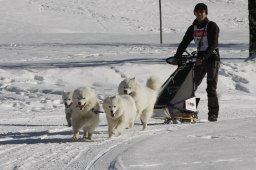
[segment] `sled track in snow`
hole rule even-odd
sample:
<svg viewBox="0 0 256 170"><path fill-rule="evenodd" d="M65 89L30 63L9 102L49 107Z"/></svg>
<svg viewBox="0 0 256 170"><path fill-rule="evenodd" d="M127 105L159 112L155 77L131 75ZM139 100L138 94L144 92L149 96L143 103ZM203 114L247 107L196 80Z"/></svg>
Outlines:
<svg viewBox="0 0 256 170"><path fill-rule="evenodd" d="M141 143L140 142L145 140L152 135L145 135L147 136L143 136L119 142L119 143L107 149L100 153L87 165L86 170L90 170L107 169L113 170L116 169L122 169L126 168L122 165L121 161L118 161L117 162L119 154L124 152L137 143ZM102 157L102 161L101 159Z"/></svg>
<svg viewBox="0 0 256 170"><path fill-rule="evenodd" d="M103 157L103 156L114 148L120 145L121 144L123 143L121 142L118 143L114 145L109 148L108 148L105 150L101 152L91 161L89 163L86 167L85 170L91 170L91 169L100 158Z"/></svg>
<svg viewBox="0 0 256 170"><path fill-rule="evenodd" d="M131 133L132 132L125 134L127 135L124 139L122 135L121 138L114 139L115 143L111 146L105 149L104 144L97 148L98 149L95 149L99 151L97 155L93 157L93 159L89 162L87 164L85 168L87 170L109 169L124 169L124 165L123 167L122 162L117 158L121 155L120 154L126 151L130 148L137 144L146 140L150 137L157 135L166 133L170 133L170 131L175 131L183 128L187 128L191 126L186 126L174 125L170 128L169 125L165 125L161 123L160 124L164 125L164 126L158 129L149 129L145 131L139 131L134 134L133 132L132 134L136 136L131 137ZM154 123L149 125L155 125L155 123ZM128 135L129 137L128 139L127 137Z"/></svg>
<svg viewBox="0 0 256 170"><path fill-rule="evenodd" d="M71 68L86 67L105 66L120 64L124 63L128 63L147 64L154 64L165 63L165 59L153 58L137 58L132 59L116 60L115 61L111 60L107 61L88 61L68 62L52 62L32 63L12 63L0 64L0 68L8 69L12 69L31 68Z"/></svg>
<svg viewBox="0 0 256 170"><path fill-rule="evenodd" d="M94 61L96 60L91 61L87 61L67 62L62 62L64 61L56 62L51 62L31 63L0 63L0 68L3 69L19 69L34 68L32 69L41 68L46 68L44 69L51 68L72 68L87 67L104 66L113 65L111 66L116 65L124 63L128 63L145 64L166 64L165 59L168 57L165 57L161 58L135 58L119 60L114 60ZM245 58L221 58L221 61L244 61L247 59Z"/></svg>
<svg viewBox="0 0 256 170"><path fill-rule="evenodd" d="M112 146L100 152L89 162L85 168L85 170L89 170L108 169L116 169L116 160L119 154L122 153L130 147L134 146L133 145L146 139L152 135L145 135L141 136L138 136L125 140L120 141ZM122 165L119 164L117 165L122 167Z"/></svg>
<svg viewBox="0 0 256 170"><path fill-rule="evenodd" d="M0 44L0 48L13 48L32 47L57 47L79 47L102 46L116 47L121 46L127 47L138 46L155 47L159 48L164 47L178 47L179 43L166 43L162 44L156 43L149 43L145 42L140 43L130 42L104 42L100 43L96 42L80 43L72 43L66 42L68 43L56 42L49 42L51 43L45 42L47 43L2 43ZM221 49L224 48L231 49L235 48L244 49L248 49L249 47L249 45L245 43L220 43L219 46ZM195 47L195 45L191 43L191 47Z"/></svg>

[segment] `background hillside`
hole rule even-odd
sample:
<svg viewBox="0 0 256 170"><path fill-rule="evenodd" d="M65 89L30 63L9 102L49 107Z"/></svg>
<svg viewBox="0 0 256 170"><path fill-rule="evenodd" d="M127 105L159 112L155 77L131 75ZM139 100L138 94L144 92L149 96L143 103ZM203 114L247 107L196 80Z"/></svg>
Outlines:
<svg viewBox="0 0 256 170"><path fill-rule="evenodd" d="M1 18L0 33L157 33L159 30L159 0L98 0L94 1L88 0L0 0L0 6ZM176 1L162 0L162 6L163 28L164 32L171 33L183 32L187 29L183 26L188 26L194 18L193 12L194 4L201 2L207 3L209 10L209 18L217 22L223 32L238 31L243 32L248 30L248 13L247 0L204 0L200 1L196 0L178 0Z"/></svg>

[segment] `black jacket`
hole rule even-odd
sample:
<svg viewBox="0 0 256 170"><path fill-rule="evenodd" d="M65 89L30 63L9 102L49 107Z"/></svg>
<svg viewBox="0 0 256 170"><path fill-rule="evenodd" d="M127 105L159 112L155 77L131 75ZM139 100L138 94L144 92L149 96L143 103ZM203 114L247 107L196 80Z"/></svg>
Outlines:
<svg viewBox="0 0 256 170"><path fill-rule="evenodd" d="M196 25L199 29L205 27L207 24L208 22L207 31L208 47L206 51L204 52L200 52L198 53L198 57L200 57L207 61L217 60L218 61L220 60L218 46L219 28L215 22L211 21L209 21L206 17L206 19L199 23L196 18L193 23L187 30L184 36L182 41L179 45L177 51L175 55L175 57L179 58L183 53L190 43L194 38L193 36L194 30L194 25Z"/></svg>

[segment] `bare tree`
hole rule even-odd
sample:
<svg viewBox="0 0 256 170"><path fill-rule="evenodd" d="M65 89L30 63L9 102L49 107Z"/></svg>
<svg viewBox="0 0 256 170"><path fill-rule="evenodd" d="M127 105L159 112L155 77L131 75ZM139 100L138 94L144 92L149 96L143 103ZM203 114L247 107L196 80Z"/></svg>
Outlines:
<svg viewBox="0 0 256 170"><path fill-rule="evenodd" d="M248 0L249 19L249 36L250 34L249 39L249 55L248 59L252 59L256 58L256 0Z"/></svg>

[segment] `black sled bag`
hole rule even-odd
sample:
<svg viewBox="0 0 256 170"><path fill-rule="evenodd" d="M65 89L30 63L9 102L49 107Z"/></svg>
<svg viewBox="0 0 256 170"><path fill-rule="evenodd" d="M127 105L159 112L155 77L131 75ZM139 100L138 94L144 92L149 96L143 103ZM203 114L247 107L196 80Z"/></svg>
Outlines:
<svg viewBox="0 0 256 170"><path fill-rule="evenodd" d="M174 72L165 82L161 87L157 100L155 104L155 109L168 108L169 112L175 113L177 112L181 112L188 111L188 110L196 112L196 106L192 106L192 109L189 109L186 100L189 100L190 98L194 98L195 95L194 90L193 70L194 68L193 63L190 62L182 65L177 68ZM196 104L192 102L192 105L198 105Z"/></svg>

